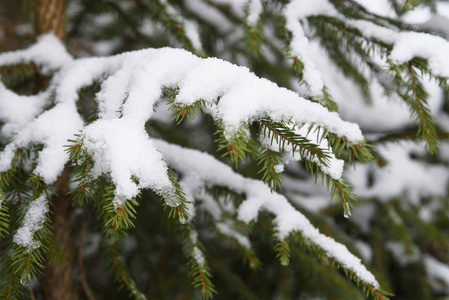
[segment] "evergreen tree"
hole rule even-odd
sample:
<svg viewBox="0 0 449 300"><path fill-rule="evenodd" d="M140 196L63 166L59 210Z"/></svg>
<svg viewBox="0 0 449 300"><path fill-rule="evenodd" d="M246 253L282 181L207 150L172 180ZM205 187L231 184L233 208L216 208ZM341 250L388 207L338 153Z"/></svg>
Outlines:
<svg viewBox="0 0 449 300"><path fill-rule="evenodd" d="M2 299L444 299L449 298L449 169L449 104L448 100L449 54L449 2L428 0L293 0L289 1L173 0L95 1L81 0L42 0L26 2L4 1L0 7L5 13L0 60L0 295Z"/></svg>

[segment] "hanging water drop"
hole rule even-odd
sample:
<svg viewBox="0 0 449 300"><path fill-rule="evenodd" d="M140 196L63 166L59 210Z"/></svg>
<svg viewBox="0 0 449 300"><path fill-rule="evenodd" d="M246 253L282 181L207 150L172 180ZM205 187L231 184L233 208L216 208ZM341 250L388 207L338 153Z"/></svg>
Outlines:
<svg viewBox="0 0 449 300"><path fill-rule="evenodd" d="M344 206L344 217L348 219L349 218L350 218L352 214L351 215L350 207L348 203L345 203Z"/></svg>
<svg viewBox="0 0 449 300"><path fill-rule="evenodd" d="M28 275L26 275L20 280L22 281L20 281L23 286L28 286L31 282L31 277L28 273Z"/></svg>
<svg viewBox="0 0 449 300"><path fill-rule="evenodd" d="M171 207L178 207L181 203L180 199L173 193L169 193L171 194L164 195L164 199L166 204Z"/></svg>
<svg viewBox="0 0 449 300"><path fill-rule="evenodd" d="M178 212L179 220L181 224L186 224L188 222L189 218L188 214L182 212Z"/></svg>

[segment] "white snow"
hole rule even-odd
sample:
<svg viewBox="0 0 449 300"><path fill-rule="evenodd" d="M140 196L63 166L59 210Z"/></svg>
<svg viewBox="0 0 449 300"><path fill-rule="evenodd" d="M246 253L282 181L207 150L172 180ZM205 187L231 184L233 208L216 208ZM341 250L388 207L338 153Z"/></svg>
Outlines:
<svg viewBox="0 0 449 300"><path fill-rule="evenodd" d="M0 65L9 65L21 63L34 63L40 67L43 73L48 73L53 70L59 69L65 64L71 61L72 57L67 52L63 44L52 34L46 34L38 37L37 42L26 49L2 53L0 55Z"/></svg>
<svg viewBox="0 0 449 300"><path fill-rule="evenodd" d="M282 173L284 170L284 164L277 164L279 165L275 165L274 168L276 173Z"/></svg>
<svg viewBox="0 0 449 300"><path fill-rule="evenodd" d="M184 3L188 10L197 15L201 19L206 22L212 25L221 32L226 32L230 31L233 26L229 20L217 9L212 6L207 4L207 3L200 0L184 0Z"/></svg>
<svg viewBox="0 0 449 300"><path fill-rule="evenodd" d="M245 248L250 249L251 249L251 247L249 239L245 236L236 231L237 230L232 229L230 224L220 222L216 224L216 226L217 230L222 234L232 238L236 240L238 244Z"/></svg>
<svg viewBox="0 0 449 300"><path fill-rule="evenodd" d="M172 189L172 185L166 174L167 167L163 161L161 155L154 147L143 127L137 122L128 118L104 120L99 120L88 126L83 131L81 137L83 144L83 148L87 150L92 156L94 163L92 173L93 179L103 174L110 174L113 182L116 183L116 196L115 205L121 205L127 199L137 196L139 189L148 188L161 194L170 193ZM140 180L137 186L131 179L132 174Z"/></svg>
<svg viewBox="0 0 449 300"><path fill-rule="evenodd" d="M17 119L12 117L23 113L21 103L23 98L1 86L0 92L6 97L0 103L0 107L7 108L0 116L5 123L3 131L11 137L11 141L0 155L0 172L9 169L16 150L43 143L44 149L40 152L35 173L40 174L48 184L55 182L69 158L63 147L77 133L83 129L84 124L76 109L79 89L99 81L103 81L96 98L99 105L99 120L85 127L80 139L84 147L94 158L93 178L105 174L110 175L117 188L115 204L120 206L125 200L137 195L140 189L149 188L163 195L171 195L172 188L166 172L167 168L160 154L154 147L144 129L146 123L153 115L155 106L160 100L163 88L179 86L180 92L176 101L188 105L200 99L206 101L214 112L213 117L222 119L227 137L234 135L242 123L250 123L266 116L278 121L293 119L297 124L312 123L322 126L355 143L364 139L358 126L344 121L335 113L328 111L320 105L303 99L295 93L256 76L247 69L215 58L201 59L184 50L166 48L135 51L109 57L85 58L75 60L67 59L51 82L48 92L55 95L55 106L38 116L43 109L45 93L27 98L34 99L35 104L29 107L29 114ZM53 55L51 51L46 52L41 49L54 45L43 42L54 37L46 36L40 43L27 49L27 55L34 58L39 57L41 61L49 61L51 57L43 57L46 53ZM18 52L9 59L16 59L23 56L23 52ZM139 180L138 186L130 179L135 175ZM33 49L39 49L36 55Z"/></svg>
<svg viewBox="0 0 449 300"><path fill-rule="evenodd" d="M283 14L286 20L286 27L292 34L292 38L290 42L291 54L299 59L304 64L303 77L309 88L310 96L315 97L321 97L324 84L320 73L313 62L310 57L309 41L304 32L303 26L300 21L310 16L323 15L338 16L339 14L335 7L326 0L315 0L311 1L297 0L293 0L283 8Z"/></svg>
<svg viewBox="0 0 449 300"><path fill-rule="evenodd" d="M397 241L390 241L385 245L387 250L388 249L394 257L397 262L402 266L406 266L406 265L418 262L420 258L420 252L418 248L414 245L411 245L411 249L408 252L405 246L405 245Z"/></svg>
<svg viewBox="0 0 449 300"><path fill-rule="evenodd" d="M336 112L330 112L319 104L311 102L284 88L279 87L274 83L262 78L257 77L247 69L213 58L204 60L189 70L188 74L179 82L180 92L175 101L189 105L198 99L202 99L218 108L218 114L225 126L225 134L229 137L234 134L242 122L251 122L268 115L275 121L293 119L297 124L310 123L325 127L341 136L347 137L349 141L356 143L362 141L363 137L358 126L341 120ZM218 96L220 101L216 103Z"/></svg>
<svg viewBox="0 0 449 300"><path fill-rule="evenodd" d="M427 59L429 68L435 76L449 77L449 59L447 54L449 50L449 43L441 37L425 33L409 32L404 32L400 34L390 55L390 59L399 63L408 61L415 57L419 57Z"/></svg>
<svg viewBox="0 0 449 300"><path fill-rule="evenodd" d="M240 18L243 18L244 16L244 11L245 3L248 1L242 0L211 0L212 3L218 4L224 6L229 6L231 10L234 15Z"/></svg>
<svg viewBox="0 0 449 300"><path fill-rule="evenodd" d="M202 44L200 38L198 29L198 25L194 21L184 18L180 12L173 6L169 4L166 0L159 1L165 6L165 11L170 17L181 25L184 30L185 35L189 40L196 51L202 51Z"/></svg>
<svg viewBox="0 0 449 300"><path fill-rule="evenodd" d="M407 142L403 142L384 145L379 145L377 149L381 155L387 159L388 163L386 167L382 168L373 168L369 165L365 165L357 164L356 169L348 169L344 176L353 184L354 192L361 197L376 197L383 201L387 201L395 197L402 196L405 200L416 203L421 196L435 195L445 195L447 184L449 181L449 173L446 167L440 165L428 164L411 158L409 154L416 153L421 154L425 151L422 143ZM374 183L370 186L367 185L367 175L370 169L374 177Z"/></svg>
<svg viewBox="0 0 449 300"><path fill-rule="evenodd" d="M362 6L370 12L374 14L385 17L393 18L397 17L397 16L391 4L388 0L378 0L374 1L368 0L355 0L355 3L356 2Z"/></svg>
<svg viewBox="0 0 449 300"><path fill-rule="evenodd" d="M188 149L175 145L169 144L161 140L154 140L154 144L162 152L163 156L172 167L183 174L194 174L198 179L198 185L218 185L227 187L235 192L245 194L246 198L237 210L237 219L246 223L256 220L260 211L265 210L275 215L274 224L277 237L282 240L295 231L300 232L306 239L322 248L328 256L334 259L344 267L353 271L359 279L375 287L379 286L373 275L362 265L360 260L349 252L345 246L322 234L310 223L308 219L293 207L283 195L271 192L270 188L261 181L245 178L239 174L233 172L230 167L218 161L211 156L196 150Z"/></svg>
<svg viewBox="0 0 449 300"><path fill-rule="evenodd" d="M14 243L23 247L30 251L34 250L40 247L40 243L34 239L34 235L36 231L42 229L46 219L45 214L49 211L47 203L44 195L29 203L27 211L22 222L21 226L14 235L13 238Z"/></svg>
<svg viewBox="0 0 449 300"><path fill-rule="evenodd" d="M427 272L429 276L442 281L445 285L445 290L449 292L449 265L440 261L439 261L432 257L428 255L425 255L424 260L424 264Z"/></svg>
<svg viewBox="0 0 449 300"><path fill-rule="evenodd" d="M338 180L340 179L343 173L344 161L336 158L329 145L327 139L322 137L318 128L313 128L309 130L310 126L307 124L301 127L295 126L294 125L292 131L299 136L307 138L310 142L318 146L318 148L322 149L324 153L328 155L328 159L324 161L328 164L321 163L317 157L311 155L306 152L304 157L301 156L299 146L294 152L292 143L283 145L284 152L283 159L283 164L275 166L275 171L278 173L282 172L285 164L287 164L291 161L300 161L304 159L311 161L317 164L323 172L332 178ZM259 139L262 146L273 151L279 152L280 148L279 144L276 140L272 140L267 136L263 136L262 133Z"/></svg>
<svg viewBox="0 0 449 300"><path fill-rule="evenodd" d="M38 163L34 172L41 175L47 184L53 183L62 172L63 168L69 157L65 151L64 145L68 144L67 139L73 138L73 135L77 133L82 128L83 122L77 112L75 103L67 102L69 103L60 103L50 110L44 112L32 121L27 124L15 135L11 143L6 146L3 152L0 152L0 172L8 170L11 166L11 162L17 149L22 148L28 148L32 145L44 144L44 149L39 153Z"/></svg>
<svg viewBox="0 0 449 300"><path fill-rule="evenodd" d="M248 25L251 26L255 26L257 23L263 10L262 4L261 0L250 0L249 3L248 11L248 15L246 20Z"/></svg>
<svg viewBox="0 0 449 300"><path fill-rule="evenodd" d="M348 19L339 13L335 8L328 0L311 1L293 0L284 8L283 13L286 19L286 27L292 34L292 39L290 45L293 55L298 57L304 64L304 80L308 85L312 96L320 96L323 85L323 81L320 73L317 69L310 56L310 50L309 41L300 22L301 20L310 16L321 15L335 17L341 20L347 24L360 30L365 37L377 39L393 45L393 48L389 56L393 63L402 64L416 57L427 59L430 71L435 75L443 77L449 77L449 59L446 54L449 50L449 43L441 37L421 32L399 32L395 29L379 25L369 21ZM383 4L376 3L376 6L380 9Z"/></svg>
<svg viewBox="0 0 449 300"><path fill-rule="evenodd" d="M193 253L191 254L194 259L201 268L203 268L205 265L205 259L204 255L201 250L197 245L198 240L198 236L197 232L192 229L190 229L189 235L190 241L192 245L192 249Z"/></svg>
<svg viewBox="0 0 449 300"><path fill-rule="evenodd" d="M43 112L44 108L48 103L48 99L49 94L46 92L31 96L21 96L7 89L0 80L0 122L5 124L1 129L0 134L2 137L7 139L11 137L37 116Z"/></svg>
<svg viewBox="0 0 449 300"><path fill-rule="evenodd" d="M356 241L354 245L360 253L364 260L368 262L369 262L372 260L373 252L369 244L366 243L361 241Z"/></svg>
<svg viewBox="0 0 449 300"><path fill-rule="evenodd" d="M205 260L204 256L202 252L198 247L194 246L193 249L193 256L195 260L198 264L200 267L204 267L205 261Z"/></svg>

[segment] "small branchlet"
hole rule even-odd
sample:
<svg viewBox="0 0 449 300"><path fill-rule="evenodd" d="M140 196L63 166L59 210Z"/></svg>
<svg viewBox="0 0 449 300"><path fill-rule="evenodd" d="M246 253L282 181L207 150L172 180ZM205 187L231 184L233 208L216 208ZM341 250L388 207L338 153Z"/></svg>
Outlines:
<svg viewBox="0 0 449 300"><path fill-rule="evenodd" d="M219 136L215 141L218 145L218 151L226 150L222 156L223 157L229 156L232 162L236 167L239 161L245 161L247 153L256 158L258 152L254 142L253 141L250 136L249 125L245 123L241 124L237 132L229 139L226 138L224 134L225 129L222 123L218 121L217 126L217 131L213 134Z"/></svg>
<svg viewBox="0 0 449 300"><path fill-rule="evenodd" d="M394 73L397 82L401 87L400 97L409 105L411 115L415 118L419 125L418 126L417 136L426 141L426 146L431 154L437 154L439 147L439 142L437 130L427 102L428 95L423 85L417 72L419 70L423 76L423 74L427 74L433 77L428 71L426 62L420 59L416 58L409 62L397 65L390 62L390 70ZM446 85L444 80L440 79L440 83Z"/></svg>
<svg viewBox="0 0 449 300"><path fill-rule="evenodd" d="M105 204L102 210L103 210L102 214L104 218L104 222L103 231L108 235L116 235L125 234L126 230L135 227L131 219L136 219L136 211L134 207L139 205L138 200L137 202L136 198L127 199L124 201L119 201L122 203L117 203L116 188L112 182L105 190L104 200Z"/></svg>
<svg viewBox="0 0 449 300"><path fill-rule="evenodd" d="M262 173L262 179L264 182L269 184L271 191L276 190L280 190L283 180L282 176L282 172L277 172L276 167L282 164L281 153L267 149L266 149L260 154L259 158L258 165L262 165L261 169L259 170L258 174Z"/></svg>
<svg viewBox="0 0 449 300"><path fill-rule="evenodd" d="M4 238L6 233L7 234L10 232L8 231L9 225L9 215L8 210L9 210L6 204L6 199L4 196L2 189L0 189L0 239Z"/></svg>
<svg viewBox="0 0 449 300"><path fill-rule="evenodd" d="M292 154L299 151L301 158L307 158L311 159L315 158L323 165L327 165L330 157L328 152L309 140L309 139L298 134L291 130L287 124L282 122L275 122L267 118L260 120L261 132L263 136L269 138L272 145L275 140L279 147L279 152L284 151L285 145L290 145L292 148ZM321 135L321 139L325 137L327 133L325 130ZM312 125L308 131L312 130L313 126Z"/></svg>
<svg viewBox="0 0 449 300"><path fill-rule="evenodd" d="M191 124L195 118L196 118L197 114L201 114L203 109L206 107L206 102L203 100L199 100L195 102L191 105L183 105L185 104L175 102L175 98L179 93L179 88L175 88L169 90L167 94L168 97L167 104L170 105L169 110L173 112L172 115L171 120L175 120L177 125L178 125L184 120L185 116Z"/></svg>
<svg viewBox="0 0 449 300"><path fill-rule="evenodd" d="M75 183L78 185L74 189L69 192L69 194L73 195L73 203L81 206L90 199L94 198L94 192L96 189L96 184L90 177L90 172L93 166L92 158L83 147L82 141L78 140L68 140L71 144L66 146L66 151L69 155L72 162L72 167L70 175L73 180L69 183ZM78 137L80 135L75 135Z"/></svg>
<svg viewBox="0 0 449 300"><path fill-rule="evenodd" d="M149 12L152 19L163 26L163 27L168 34L173 34L175 38L181 42L185 48L197 54L203 54L199 53L200 49L196 49L192 41L186 33L185 24L185 20L182 18L180 13L176 11L178 9L165 1L152 1L147 4L147 2L139 0L139 4L145 6L147 12Z"/></svg>
<svg viewBox="0 0 449 300"><path fill-rule="evenodd" d="M293 61L291 65L292 68L299 80L300 82L303 78L304 63L296 56L289 55L291 56L289 58Z"/></svg>
<svg viewBox="0 0 449 300"><path fill-rule="evenodd" d="M177 215L181 223L184 224L188 222L190 215L187 208L187 204L191 202L186 200L185 195L179 183L179 179L175 172L172 169L168 168L167 173L172 184L174 189L173 192L162 196L161 199L164 203L163 205L165 210L168 206L170 210L169 213L169 218L171 217L175 218Z"/></svg>
<svg viewBox="0 0 449 300"><path fill-rule="evenodd" d="M288 266L290 262L290 247L288 241L285 239L281 240L277 239L275 247L274 245L274 249L277 253L276 256L279 260L282 266Z"/></svg>
<svg viewBox="0 0 449 300"><path fill-rule="evenodd" d="M328 191L330 190L331 201L337 202L340 198L342 203L345 217L348 218L351 216L351 210L354 206L353 202L357 201L356 200L355 195L352 190L352 188L344 179L336 180L326 175L326 186Z"/></svg>
<svg viewBox="0 0 449 300"><path fill-rule="evenodd" d="M328 141L337 157L342 157L344 151L345 151L348 161L353 164L358 161L364 163L372 161L374 157L371 151L372 146L365 141L360 142L356 144L351 144L345 137L341 138L333 133L328 133Z"/></svg>
<svg viewBox="0 0 449 300"><path fill-rule="evenodd" d="M201 299L211 299L213 295L217 293L213 284L211 280L211 276L210 269L208 263L204 254L204 248L202 244L198 239L198 235L196 231L192 222L182 225L184 234L185 245L186 251L188 254L188 264L191 269L190 274L193 278L192 287L201 287Z"/></svg>
<svg viewBox="0 0 449 300"><path fill-rule="evenodd" d="M271 148L264 150L259 157L259 165L262 165L262 169L258 172L263 174L262 179L269 184L271 189L274 190L279 189L283 181L280 165L282 168L282 153L287 145L291 147L292 155L299 153L300 159L305 158L306 168L313 174L316 168L317 173L321 172L321 167L316 163L318 163L322 166L327 166L330 158L329 152L321 148L316 144L312 142L306 137L304 137L296 133L287 126L287 124L280 122L274 122L269 119L264 119L260 121L260 135L270 140L270 147L273 147L274 141L278 146L278 152ZM326 131L321 135L323 139L326 133Z"/></svg>
<svg viewBox="0 0 449 300"><path fill-rule="evenodd" d="M332 270L336 271L341 269L345 275L353 282L358 286L362 286L363 292L368 299L370 297L377 300L389 300L388 296L392 296L394 295L379 288L376 288L360 279L355 272L350 269L348 269L343 266L337 261L332 257L328 256L324 250L320 246L305 238L298 232L295 232L290 235L290 239L294 242L299 243L301 248L305 249L309 252L326 266Z"/></svg>
<svg viewBox="0 0 449 300"><path fill-rule="evenodd" d="M110 260L111 264L110 268L113 275L114 273L114 280L120 284L119 289L126 288L129 292L129 296L137 300L145 300L147 299L143 293L139 290L136 283L129 273L127 268L122 254L121 254L119 246L117 246L117 239L112 238L106 246L107 253L110 255Z"/></svg>

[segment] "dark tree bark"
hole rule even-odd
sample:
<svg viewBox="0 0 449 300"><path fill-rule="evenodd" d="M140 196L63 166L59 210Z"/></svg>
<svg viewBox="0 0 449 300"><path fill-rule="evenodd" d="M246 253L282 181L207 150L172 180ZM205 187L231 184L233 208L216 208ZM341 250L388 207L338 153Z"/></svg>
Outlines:
<svg viewBox="0 0 449 300"><path fill-rule="evenodd" d="M73 259L71 235L69 223L69 218L71 206L71 199L67 194L69 190L69 165L67 164L62 174L54 185L55 194L51 200L51 220L52 232L61 249L66 253L67 264L61 265L46 263L43 276L40 282L42 295L45 300L71 300L76 299L73 288L72 278L73 268L72 263ZM35 31L37 35L52 32L60 39L64 39L65 31L65 22L64 17L66 5L66 0L34 0L34 17ZM39 82L41 90L46 88L46 81L44 80ZM56 126L63 126L63 124L53 124Z"/></svg>
<svg viewBox="0 0 449 300"><path fill-rule="evenodd" d="M56 194L51 200L51 209L52 213L51 218L51 224L53 233L60 246L67 256L67 264L60 266L53 264L46 263L43 277L41 281L42 294L46 300L71 300L75 299L72 282L72 277L73 269L72 265L73 257L71 235L69 224L69 214L71 206L71 198L66 195L69 190L68 186L69 172L69 168L67 164L63 173L58 179L54 186Z"/></svg>
<svg viewBox="0 0 449 300"><path fill-rule="evenodd" d="M65 16L66 0L34 0L35 20L35 28L37 35L52 32L60 39L64 39L65 33L65 22L64 20Z"/></svg>

